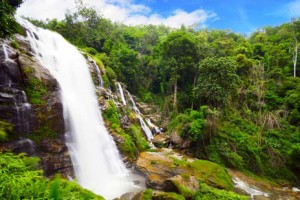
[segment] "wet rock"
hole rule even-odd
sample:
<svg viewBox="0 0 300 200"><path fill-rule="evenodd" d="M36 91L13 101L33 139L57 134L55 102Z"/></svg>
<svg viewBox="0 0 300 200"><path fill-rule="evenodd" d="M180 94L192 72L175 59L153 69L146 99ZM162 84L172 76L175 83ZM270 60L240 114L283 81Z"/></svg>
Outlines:
<svg viewBox="0 0 300 200"><path fill-rule="evenodd" d="M165 181L175 176L184 174L187 176L193 176L197 179L201 180L207 184L217 188L230 190L233 189L233 183L230 177L225 169L217 164L208 161L202 160L191 160L186 157L179 154L174 154L169 151L163 149L159 152L142 152L136 163L136 168L141 172L146 175L147 179L147 185L155 189L162 189Z"/></svg>
<svg viewBox="0 0 300 200"><path fill-rule="evenodd" d="M32 140L25 138L23 139L22 139L6 143L3 146L3 151L11 151L17 154L21 153L25 153L30 156L35 156L37 155L36 150L36 145Z"/></svg>
<svg viewBox="0 0 300 200"><path fill-rule="evenodd" d="M58 83L48 70L44 67L33 57L33 53L29 43L24 36L16 35L16 39L19 46L17 50L9 46L11 41L5 40L5 48L3 48L3 39L0 43L0 120L6 121L14 125L14 132L8 136L12 139L2 144L1 148L7 150L11 150L17 153L25 152L31 155L37 155L41 157L42 165L46 175L51 176L59 172L65 177L73 175L72 163L66 147L61 139L65 131L62 104L60 96ZM27 99L28 95L24 94L29 83L36 80L40 81L42 85L46 88L46 94L42 96L43 103L39 104L30 104ZM33 151L29 142L21 142L20 138L27 138L25 137L36 138L42 138L41 142L35 143ZM58 138L45 139L48 130ZM8 54L8 60L6 56Z"/></svg>
<svg viewBox="0 0 300 200"><path fill-rule="evenodd" d="M46 176L51 177L58 173L61 173L64 178L73 177L74 177L74 175L72 163L70 157L67 152L66 152L62 154L58 154L46 153L42 152L40 155L44 171Z"/></svg>
<svg viewBox="0 0 300 200"><path fill-rule="evenodd" d="M180 145L184 142L183 140L176 131L173 131L171 134L170 138L170 142L175 146L179 146L177 147L182 146Z"/></svg>
<svg viewBox="0 0 300 200"><path fill-rule="evenodd" d="M179 175L172 177L164 181L163 186L163 191L170 192L175 192L175 193L183 195L185 198L186 199L192 199L194 195L199 188L199 184L197 179L193 176L183 175Z"/></svg>
<svg viewBox="0 0 300 200"><path fill-rule="evenodd" d="M135 101L137 106L141 112L142 113L146 115L148 115L154 112L154 109L150 106L147 104L139 102L136 101L136 98L134 98Z"/></svg>
<svg viewBox="0 0 300 200"><path fill-rule="evenodd" d="M133 200L134 198L138 193L134 192L131 192L123 194L120 198L117 199L121 200Z"/></svg>
<svg viewBox="0 0 300 200"><path fill-rule="evenodd" d="M156 134L152 140L152 142L155 146L159 148L164 147L168 147L169 145L170 138L167 135L163 134Z"/></svg>
<svg viewBox="0 0 300 200"><path fill-rule="evenodd" d="M60 139L44 138L43 138L39 145L41 150L41 151L49 153L61 153L67 151L67 148L64 141Z"/></svg>

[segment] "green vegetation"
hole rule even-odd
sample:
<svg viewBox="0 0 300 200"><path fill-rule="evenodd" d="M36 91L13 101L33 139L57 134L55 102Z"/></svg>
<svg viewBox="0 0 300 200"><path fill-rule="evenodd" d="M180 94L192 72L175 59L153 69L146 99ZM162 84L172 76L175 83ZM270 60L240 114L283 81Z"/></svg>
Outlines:
<svg viewBox="0 0 300 200"><path fill-rule="evenodd" d="M58 138L59 135L60 134L50 128L48 127L50 126L45 125L39 129L28 135L28 139L29 138L38 144L40 144L41 140L44 138Z"/></svg>
<svg viewBox="0 0 300 200"><path fill-rule="evenodd" d="M265 27L255 32L248 37L228 31L202 29L196 30L183 26L179 29L174 30L163 26L143 25L139 26L126 26L122 24L114 23L100 16L92 9L80 5L75 13L68 13L63 21L53 20L46 23L39 21L33 20L34 24L59 32L72 43L82 48L87 48L89 53L98 57L99 64L105 66L106 72L103 78L106 86L114 87L111 80L118 80L126 84L129 91L143 100L157 104L161 109L164 119L170 119L170 124L166 132L177 132L183 139L191 141L189 152L202 159L208 159L225 166L254 173L280 182L288 181L292 182L299 181L300 170L298 161L300 144L300 108L299 104L300 100L300 71L296 69L300 62L295 58L296 47L300 38L300 19L295 19L289 23L283 24L277 27ZM133 147L134 141L128 143L127 147ZM120 127L114 121L113 126Z"/></svg>
<svg viewBox="0 0 300 200"><path fill-rule="evenodd" d="M16 21L14 17L14 15L16 10L20 5L23 1L24 0L1 0L0 5L0 38L3 38L11 35L17 32L21 32L21 28L19 24Z"/></svg>
<svg viewBox="0 0 300 200"><path fill-rule="evenodd" d="M194 199L199 200L209 200L213 199L218 200L225 200L223 199L230 200L247 200L250 198L247 196L242 196L237 194L233 192L222 190L217 189L209 186L205 184L200 182L199 188L200 188L196 193Z"/></svg>
<svg viewBox="0 0 300 200"><path fill-rule="evenodd" d="M53 199L57 200L64 199L97 199L102 200L103 198L89 191L82 188L74 182L71 182L61 178L57 177L53 180L49 180L43 177L42 172L36 169L37 164L39 159L28 157L22 154L18 155L14 155L9 153L0 153L0 198L9 200L20 199Z"/></svg>
<svg viewBox="0 0 300 200"><path fill-rule="evenodd" d="M122 129L119 117L119 112L116 106L113 101L109 100L106 105L106 108L103 113L103 116L106 122L108 122L109 127L111 132L118 135L117 137L121 137L123 139L122 140L121 144L118 144L121 151L131 159L136 159L136 156L139 152L147 150L149 147L149 145L147 141L143 135L140 127L136 125L132 124L128 129Z"/></svg>
<svg viewBox="0 0 300 200"><path fill-rule="evenodd" d="M214 187L220 188L228 190L232 190L234 186L230 176L225 168L215 163L205 160L196 160L192 162L176 159L178 158L171 157L173 160L173 164L180 167L185 169L186 174L189 174L194 175L203 182L207 183L208 184L213 184Z"/></svg>
<svg viewBox="0 0 300 200"><path fill-rule="evenodd" d="M39 79L35 78L30 78L26 84L26 86L25 91L28 97L29 102L32 104L38 105L42 105L46 103L45 102L43 98L44 94L45 96L47 92L46 88Z"/></svg>
<svg viewBox="0 0 300 200"><path fill-rule="evenodd" d="M0 120L0 141L4 141L8 139L8 134L12 132L13 130L13 125L7 122L3 121Z"/></svg>
<svg viewBox="0 0 300 200"><path fill-rule="evenodd" d="M264 27L247 37L230 31L202 29L196 30L183 26L176 30L163 26L146 25L138 26L128 26L110 21L97 14L95 10L79 5L75 13L68 13L62 21L55 19L45 22L32 20L35 24L58 32L75 45L82 49L94 58L104 74L103 78L105 86L115 90L114 80L122 81L131 93L146 101L156 103L163 113L162 119L171 120L166 132L170 133L175 132L192 143L187 151L198 158L210 160L224 166L255 174L279 183L300 183L300 82L299 59L295 56L300 38L300 18L276 27ZM121 127L119 111L111 100L107 105L103 115L112 133L121 138L120 149L131 159L135 159L138 152L148 148L139 128L134 123L129 127ZM21 1L13 1L3 0L0 5L0 37L7 37L19 28L12 16ZM43 97L46 93L45 87L36 79L31 79L27 85L26 92L31 103L40 105L45 104ZM197 194L197 198L222 199L225 193L203 186ZM4 139L8 130L1 123L0 138ZM198 161L188 166L201 170ZM185 165L185 162L174 161L174 165ZM225 181L221 184L228 184L227 178L218 177ZM60 199L60 195L53 192L53 197ZM58 186L55 182L52 190L57 191ZM228 199L234 199L235 195L229 195Z"/></svg>

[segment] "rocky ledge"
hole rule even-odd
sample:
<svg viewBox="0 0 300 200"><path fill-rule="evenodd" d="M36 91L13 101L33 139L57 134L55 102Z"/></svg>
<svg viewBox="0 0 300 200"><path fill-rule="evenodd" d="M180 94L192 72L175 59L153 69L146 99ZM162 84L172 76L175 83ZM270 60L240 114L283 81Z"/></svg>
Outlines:
<svg viewBox="0 0 300 200"><path fill-rule="evenodd" d="M141 172L146 175L147 181L147 185L152 188L166 191L171 192L177 192L180 190L179 185L183 185L193 191L196 191L198 188L197 184L199 180L207 184L216 188L229 190L233 190L233 183L229 174L226 169L215 163L209 161L203 160L198 160L182 156L167 149L162 149L155 152L142 152L139 157L136 163L136 168Z"/></svg>

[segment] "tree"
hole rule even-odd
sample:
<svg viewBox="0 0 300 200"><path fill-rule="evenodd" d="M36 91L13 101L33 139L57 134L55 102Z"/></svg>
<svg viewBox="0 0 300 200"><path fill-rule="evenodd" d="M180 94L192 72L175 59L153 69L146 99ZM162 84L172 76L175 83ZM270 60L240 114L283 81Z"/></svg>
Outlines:
<svg viewBox="0 0 300 200"><path fill-rule="evenodd" d="M219 58L207 58L200 62L199 69L199 73L200 75L198 79L197 84L196 90L200 99L204 102L214 107L220 107L225 105L228 96L235 93L239 82L239 78L236 73L236 66L237 66L236 62L233 58L229 57L223 57Z"/></svg>
<svg viewBox="0 0 300 200"><path fill-rule="evenodd" d="M193 71L196 61L197 63L198 52L198 48L195 36L185 30L180 29L169 34L167 38L164 42L162 46L162 54L168 66L169 72L171 75L171 80L174 85L174 92L173 107L176 112L177 100L178 80L181 78L184 82L190 79L183 79L187 76L191 75Z"/></svg>
<svg viewBox="0 0 300 200"><path fill-rule="evenodd" d="M298 52L298 48L300 44L298 40L298 36L297 32L300 27L299 28L300 22L293 19L292 23L293 31L293 40L294 38L293 47L293 76L296 77L296 72Z"/></svg>
<svg viewBox="0 0 300 200"><path fill-rule="evenodd" d="M15 21L14 16L16 10L20 5L23 1L24 0L1 0L0 5L0 38L6 37L11 35L16 32L17 32L21 29L20 28L19 24Z"/></svg>

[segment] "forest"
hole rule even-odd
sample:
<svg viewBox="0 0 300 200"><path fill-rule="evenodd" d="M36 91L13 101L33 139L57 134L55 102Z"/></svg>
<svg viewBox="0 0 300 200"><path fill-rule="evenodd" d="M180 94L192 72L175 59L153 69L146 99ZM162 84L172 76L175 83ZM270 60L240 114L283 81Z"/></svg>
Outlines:
<svg viewBox="0 0 300 200"><path fill-rule="evenodd" d="M155 104L159 106L163 114L170 122L166 128L169 133L175 130L181 134L183 138L194 142L189 152L200 158L204 158L236 169L250 171L261 176L270 177L274 179L295 181L299 178L300 142L300 132L299 128L300 116L300 72L296 70L299 63L297 58L300 35L300 20L294 19L289 23L283 24L277 27L265 27L253 33L248 37L225 30L196 30L183 26L179 29L171 29L162 25L128 26L121 24L114 23L98 15L93 9L85 7L79 7L77 12L66 14L64 21L52 20L46 22L31 20L37 25L60 33L72 43L92 55L105 68L106 74L104 78L105 84L115 90L114 86L111 81L115 79L126 84L129 91L138 96L142 101Z"/></svg>
<svg viewBox="0 0 300 200"><path fill-rule="evenodd" d="M297 184L300 180L300 77L298 50L300 43L300 19L291 19L290 23L285 23L275 27L263 27L257 30L250 35L243 35L227 30L221 30L202 28L198 29L183 26L177 30L161 25L151 25L129 26L111 21L105 18L91 8L80 4L75 12L66 14L63 20L54 19L45 21L29 19L33 24L59 33L71 43L91 56L97 63L103 72L104 86L116 91L115 80L124 83L129 91L136 96L143 102L157 106L162 117L160 126L165 127L167 135L176 132L185 140L192 142L186 153L193 156L210 161L282 184ZM1 27L0 34L1 38L10 37L21 29L14 20L13 15L15 10L22 1L2 1L0 20ZM4 140L6 127L4 123L0 125L0 138ZM55 187L55 181L51 187ZM85 191L84 195L90 195Z"/></svg>

